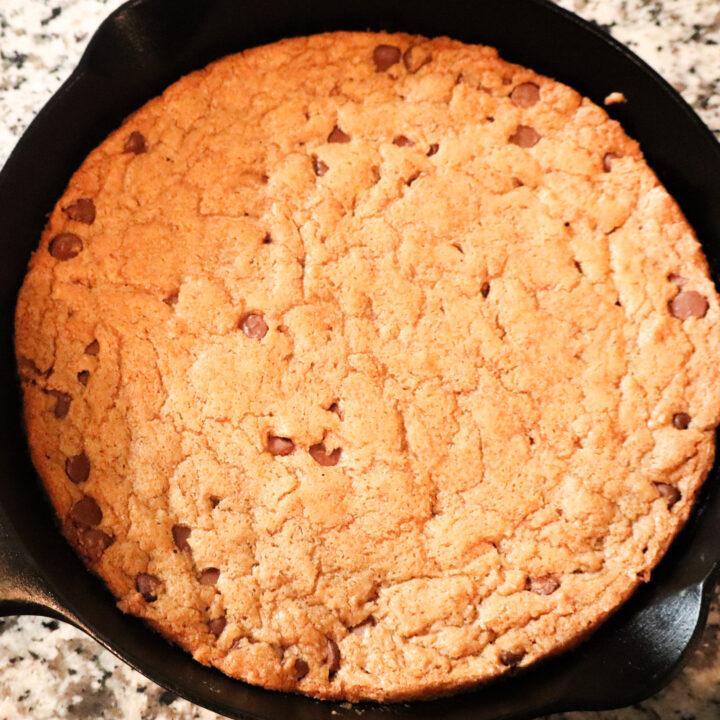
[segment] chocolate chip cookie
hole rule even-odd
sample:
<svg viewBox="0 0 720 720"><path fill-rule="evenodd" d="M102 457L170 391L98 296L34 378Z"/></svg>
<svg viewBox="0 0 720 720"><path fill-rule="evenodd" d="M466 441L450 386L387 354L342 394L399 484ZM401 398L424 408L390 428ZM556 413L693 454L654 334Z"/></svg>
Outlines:
<svg viewBox="0 0 720 720"><path fill-rule="evenodd" d="M602 109L567 86L502 60L492 48L399 34L337 33L292 39L227 57L177 82L126 120L79 168L51 215L20 292L16 318L16 346L31 453L68 540L117 597L120 610L140 616L198 660L253 684L325 698L399 700L444 695L530 664L581 641L649 576L685 520L712 464L720 406L718 298L696 236L631 139Z"/></svg>

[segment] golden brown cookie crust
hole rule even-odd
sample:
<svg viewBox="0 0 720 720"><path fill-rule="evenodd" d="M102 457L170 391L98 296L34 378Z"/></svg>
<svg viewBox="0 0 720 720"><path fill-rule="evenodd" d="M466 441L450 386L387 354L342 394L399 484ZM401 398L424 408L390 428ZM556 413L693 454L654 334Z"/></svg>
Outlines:
<svg viewBox="0 0 720 720"><path fill-rule="evenodd" d="M645 580L686 518L712 462L720 407L718 298L694 234L631 140L603 110L560 83L499 59L493 49L405 35L339 33L292 39L230 56L182 79L133 115L85 160L53 211L19 296L16 338L31 453L68 538L119 599L120 609L141 616L200 661L254 684L327 698L397 700L448 693L532 662L582 639Z"/></svg>

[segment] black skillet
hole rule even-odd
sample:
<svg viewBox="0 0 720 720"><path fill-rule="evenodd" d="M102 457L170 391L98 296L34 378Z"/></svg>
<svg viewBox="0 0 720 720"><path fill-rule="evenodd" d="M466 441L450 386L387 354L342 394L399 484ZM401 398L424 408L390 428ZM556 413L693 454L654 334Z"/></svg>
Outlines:
<svg viewBox="0 0 720 720"><path fill-rule="evenodd" d="M704 246L717 284L720 252L720 146L678 94L628 50L583 21L544 0L341 0L255 0L133 0L112 14L98 30L76 70L30 125L0 175L0 330L0 401L5 409L0 419L0 614L37 613L70 621L159 685L198 704L234 718L329 720L358 715L347 706L257 689L202 666L149 630L140 620L120 614L102 582L87 572L60 534L30 462L20 421L19 397L12 347L12 313L31 250L36 248L47 214L84 156L132 111L182 75L228 53L285 37L337 29L383 29L452 37L498 47L502 56L567 83L599 103L611 91L622 90L630 102L610 109L632 137L638 138L652 167L678 200ZM510 678L454 698L424 703L361 706L364 720L392 718L523 720L553 711L620 707L640 700L658 691L677 671L704 624L720 554L715 528L720 527L720 500L715 467L690 522L651 579L604 627L577 649Z"/></svg>

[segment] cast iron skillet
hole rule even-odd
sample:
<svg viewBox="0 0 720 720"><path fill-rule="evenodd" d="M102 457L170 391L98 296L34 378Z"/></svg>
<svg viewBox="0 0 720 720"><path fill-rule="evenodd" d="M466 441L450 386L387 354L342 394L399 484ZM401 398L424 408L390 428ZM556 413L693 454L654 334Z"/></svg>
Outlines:
<svg viewBox="0 0 720 720"><path fill-rule="evenodd" d="M20 421L19 395L12 346L12 320L16 297L31 251L36 247L48 212L85 155L131 112L183 74L229 52L290 36L336 29L401 30L433 36L441 34L498 47L502 56L564 81L599 103L611 91L622 90L630 101L611 110L633 137L639 139L652 167L679 202L703 243L717 284L720 253L720 146L680 97L633 54L589 25L545 0L413 0L326 0L242 2L235 0L132 0L110 16L100 27L76 70L31 124L0 175L0 332L0 401L5 409L0 419L0 614L35 613L70 621L158 684L194 702L234 718L330 720L358 715L346 706L257 689L202 666L149 630L140 620L121 614L102 582L87 572L60 534L30 462ZM653 576L618 613L587 642L571 652L469 694L427 703L362 707L365 720L396 718L522 720L553 711L618 707L643 699L660 689L677 670L704 624L720 552L713 528L720 526L720 497L714 468L691 520Z"/></svg>

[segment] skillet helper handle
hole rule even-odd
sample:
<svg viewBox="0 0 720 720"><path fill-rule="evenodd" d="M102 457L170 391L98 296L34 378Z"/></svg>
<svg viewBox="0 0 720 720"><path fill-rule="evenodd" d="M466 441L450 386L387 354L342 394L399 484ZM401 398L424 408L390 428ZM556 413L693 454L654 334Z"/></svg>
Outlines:
<svg viewBox="0 0 720 720"><path fill-rule="evenodd" d="M4 525L3 519L0 514L0 617L11 615L41 615L66 620L67 616L60 611L57 603L30 559L22 551L11 530Z"/></svg>

